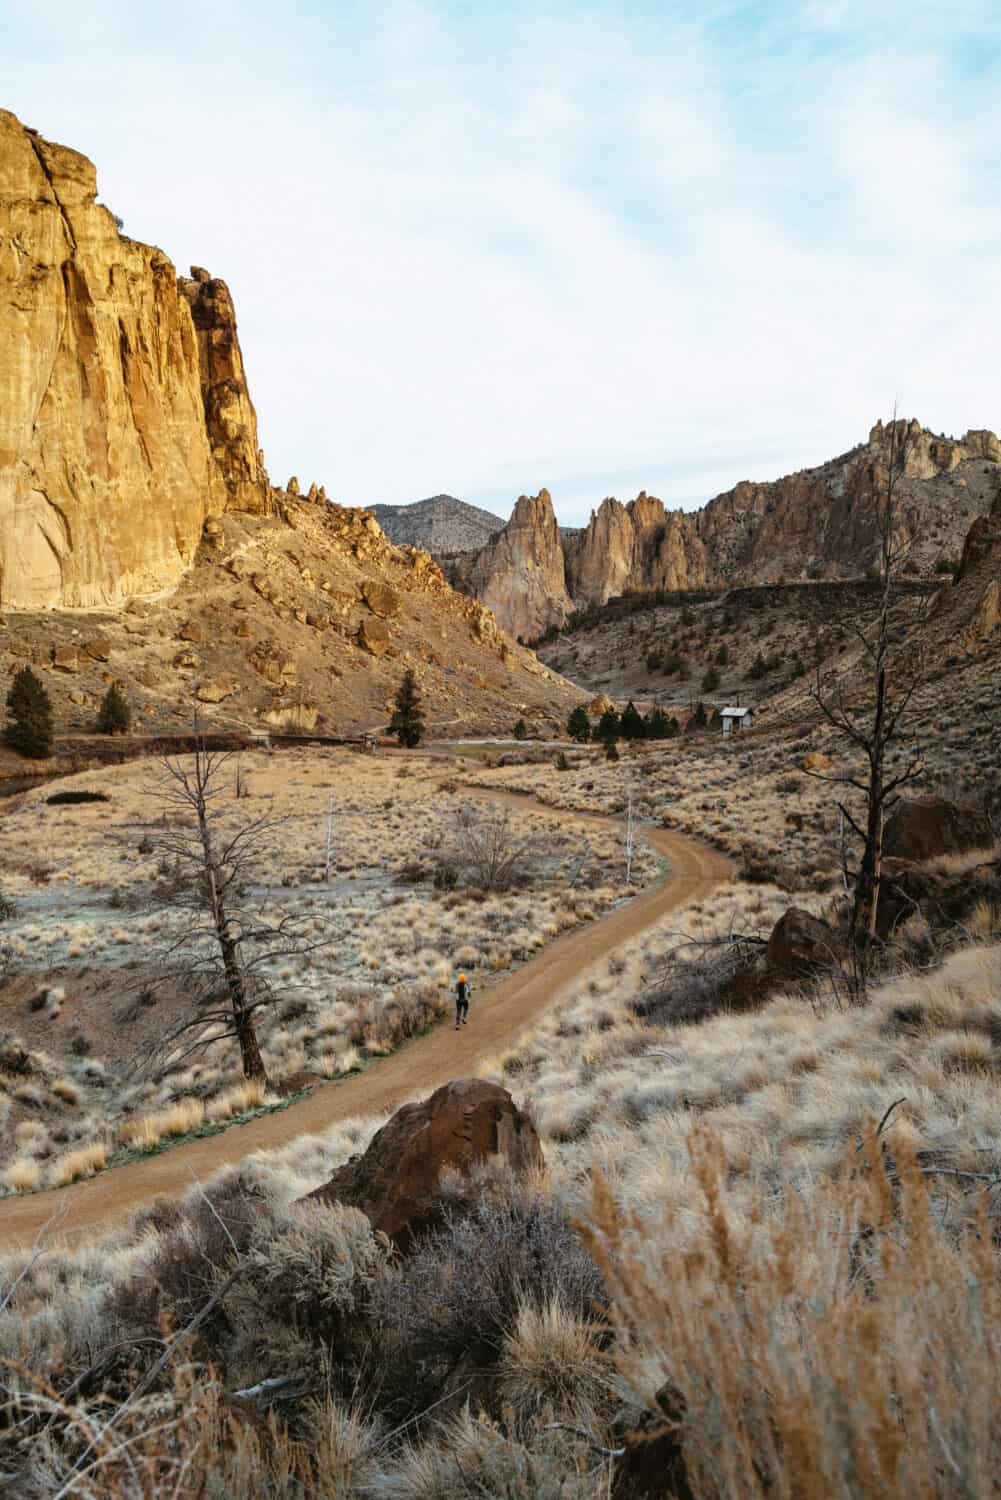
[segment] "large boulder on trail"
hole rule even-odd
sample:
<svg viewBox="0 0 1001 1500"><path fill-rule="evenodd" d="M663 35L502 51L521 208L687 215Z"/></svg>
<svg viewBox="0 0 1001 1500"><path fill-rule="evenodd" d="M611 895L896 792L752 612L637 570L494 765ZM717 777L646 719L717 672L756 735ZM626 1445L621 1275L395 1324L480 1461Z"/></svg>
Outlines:
<svg viewBox="0 0 1001 1500"><path fill-rule="evenodd" d="M327 1184L306 1196L357 1207L367 1214L375 1229L388 1235L400 1249L407 1249L415 1237L438 1222L441 1208L440 1177L447 1168L468 1176L476 1165L499 1156L513 1173L522 1173L542 1166L544 1158L535 1126L515 1105L510 1093L497 1085L477 1079L459 1079L442 1086L425 1101L403 1105L376 1134L364 1154L351 1158Z"/></svg>
<svg viewBox="0 0 1001 1500"><path fill-rule="evenodd" d="M883 849L884 856L920 862L945 853L955 853L990 846L993 841L990 823L985 811L972 804L956 802L937 796L901 800L888 819L884 828Z"/></svg>
<svg viewBox="0 0 1001 1500"><path fill-rule="evenodd" d="M834 928L805 910L797 907L789 907L777 921L769 937L767 947L768 977L778 980L808 980L831 968L836 964L840 947L839 937Z"/></svg>

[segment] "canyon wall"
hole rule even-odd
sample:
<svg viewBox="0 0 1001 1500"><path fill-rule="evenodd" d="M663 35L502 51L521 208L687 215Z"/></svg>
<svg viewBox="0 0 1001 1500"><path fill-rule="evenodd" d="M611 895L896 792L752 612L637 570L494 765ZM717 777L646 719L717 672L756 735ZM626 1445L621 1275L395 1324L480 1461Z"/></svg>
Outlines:
<svg viewBox="0 0 1001 1500"><path fill-rule="evenodd" d="M228 290L199 269L180 281L163 252L122 235L111 212L96 202L96 170L86 156L43 139L0 110L0 607L17 609L106 606L173 586L191 563L207 514L231 509L266 512L270 498Z"/></svg>
<svg viewBox="0 0 1001 1500"><path fill-rule="evenodd" d="M556 553L552 502L520 501L509 526L455 572L453 582L488 602L502 626L530 640L577 609L604 604L611 597L633 590L675 590L858 575L876 561L879 543L872 500L885 481L891 446L902 456L896 471L900 538L910 546L909 566L916 572L930 572L944 559L958 558L971 523L989 513L1001 476L1001 443L993 432L977 429L956 440L929 432L917 422L900 419L894 430L877 422L865 443L826 463L764 484L744 481L693 513L673 510L645 492L625 505L609 496L592 513L585 529L560 535L562 559Z"/></svg>

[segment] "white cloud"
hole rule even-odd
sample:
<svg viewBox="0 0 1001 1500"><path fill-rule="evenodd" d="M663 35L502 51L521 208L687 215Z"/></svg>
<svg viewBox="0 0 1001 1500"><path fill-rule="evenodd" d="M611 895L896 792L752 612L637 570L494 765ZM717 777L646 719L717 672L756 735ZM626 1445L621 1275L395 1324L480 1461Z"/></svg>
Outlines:
<svg viewBox="0 0 1001 1500"><path fill-rule="evenodd" d="M232 1L173 10L169 35L152 32L149 16L111 0L83 11L64 2L6 23L17 44L4 69L4 101L29 123L95 158L102 194L135 235L157 241L182 267L202 263L231 283L269 466L278 480L294 471L348 502L403 501L445 489L474 500L549 486L566 521L579 520L608 489L648 489L674 502L820 460L855 442L893 401L935 427L999 426L993 353L982 327L999 302L996 90L962 78L923 33L920 45L866 34L864 12L848 1L813 6L813 31L747 37L735 9L731 31L664 14L643 21L595 10L541 20L526 9L469 25L418 4L285 10ZM969 0L965 24L991 25Z"/></svg>

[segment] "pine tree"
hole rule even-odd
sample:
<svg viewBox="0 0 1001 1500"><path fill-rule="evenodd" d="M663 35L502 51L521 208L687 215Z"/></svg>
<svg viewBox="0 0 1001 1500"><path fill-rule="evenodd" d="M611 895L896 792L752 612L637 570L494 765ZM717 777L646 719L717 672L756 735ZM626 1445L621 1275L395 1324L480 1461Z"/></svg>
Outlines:
<svg viewBox="0 0 1001 1500"><path fill-rule="evenodd" d="M713 692L719 687L720 681L720 676L715 667L710 666L702 678L702 687L705 692Z"/></svg>
<svg viewBox="0 0 1001 1500"><path fill-rule="evenodd" d="M615 741L620 735L620 722L619 715L613 706L604 711L599 722L597 733L597 738L604 742Z"/></svg>
<svg viewBox="0 0 1001 1500"><path fill-rule="evenodd" d="M605 756L607 761L612 762L617 762L620 758L614 737L605 740Z"/></svg>
<svg viewBox="0 0 1001 1500"><path fill-rule="evenodd" d="M702 701L700 700L687 725L687 732L690 733L705 730L708 722L705 707Z"/></svg>
<svg viewBox="0 0 1001 1500"><path fill-rule="evenodd" d="M45 759L52 753L53 719L50 699L42 683L29 667L22 667L15 675L6 701L9 717L4 736L6 743L25 756L35 759Z"/></svg>
<svg viewBox="0 0 1001 1500"><path fill-rule="evenodd" d="M620 732L623 738L632 741L645 738L646 728L642 717L630 699L622 715L620 725Z"/></svg>
<svg viewBox="0 0 1001 1500"><path fill-rule="evenodd" d="M653 711L648 724L647 733L651 739L660 740L668 738L670 734L669 721L663 710L658 707Z"/></svg>
<svg viewBox="0 0 1001 1500"><path fill-rule="evenodd" d="M568 718L566 728L569 737L579 743L587 743L591 737L591 729L590 720L586 709L583 705L579 705L573 709Z"/></svg>
<svg viewBox="0 0 1001 1500"><path fill-rule="evenodd" d="M131 721L131 711L118 685L113 683L108 689L101 703L95 724L95 732L103 734L128 733Z"/></svg>
<svg viewBox="0 0 1001 1500"><path fill-rule="evenodd" d="M528 730L524 718L517 720L513 730L513 736L516 741L524 741L528 736Z"/></svg>
<svg viewBox="0 0 1001 1500"><path fill-rule="evenodd" d="M400 747L415 748L423 738L425 730L425 722L415 676L413 669L406 670L395 698L395 709L389 725L390 731L396 734Z"/></svg>

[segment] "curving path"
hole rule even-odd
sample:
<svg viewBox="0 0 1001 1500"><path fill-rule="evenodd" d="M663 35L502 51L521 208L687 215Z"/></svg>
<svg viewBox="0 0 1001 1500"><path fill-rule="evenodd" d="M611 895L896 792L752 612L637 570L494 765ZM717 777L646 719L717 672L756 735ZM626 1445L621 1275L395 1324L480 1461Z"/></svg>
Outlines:
<svg viewBox="0 0 1001 1500"><path fill-rule="evenodd" d="M474 994L468 1026L457 1034L448 1021L361 1073L340 1081L317 1085L309 1096L288 1109L108 1171L86 1182L0 1202L0 1251L26 1247L52 1219L49 1235L53 1241L78 1242L108 1234L157 1196L182 1196L192 1185L253 1152L284 1146L303 1134L321 1132L340 1119L390 1111L415 1094L426 1093L453 1078L473 1074L484 1059L505 1048L565 990L606 957L609 951L633 939L676 907L705 896L732 874L731 862L715 850L665 829L641 828L642 837L670 863L667 878L592 924L563 934L535 958L495 985ZM483 800L556 812L525 797L507 793L475 791ZM568 822L600 826L618 823L601 815L556 813Z"/></svg>

